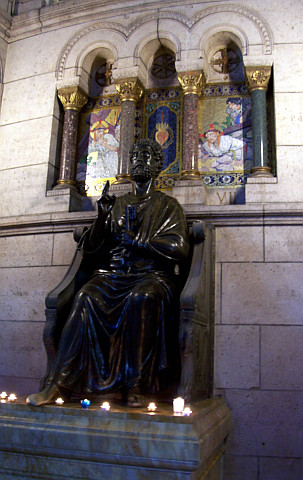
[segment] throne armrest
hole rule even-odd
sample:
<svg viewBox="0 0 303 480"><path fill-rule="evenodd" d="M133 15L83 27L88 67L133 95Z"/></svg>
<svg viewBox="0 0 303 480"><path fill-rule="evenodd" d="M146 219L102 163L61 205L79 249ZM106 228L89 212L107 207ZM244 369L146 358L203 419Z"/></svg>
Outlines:
<svg viewBox="0 0 303 480"><path fill-rule="evenodd" d="M193 222L190 232L190 239L192 246L192 256L190 269L186 283L181 293L180 300L180 309L183 310L192 309L194 302L194 298L197 286L197 282L200 278L203 264L204 234L203 222Z"/></svg>
<svg viewBox="0 0 303 480"><path fill-rule="evenodd" d="M83 258L81 248L87 227L79 227L74 230L74 239L78 244L75 254L67 271L60 283L46 296L45 303L46 307L45 311L46 319L43 332L43 340L47 355L47 370L45 375L40 384L41 389L45 387L48 379L51 374L55 362L58 342L73 301L75 295L82 286L87 281L89 274L88 269Z"/></svg>
<svg viewBox="0 0 303 480"><path fill-rule="evenodd" d="M180 300L180 315L179 340L181 359L181 379L179 389L179 394L188 401L209 396L211 391L212 383L212 346L213 328L212 324L213 310L213 248L212 229L210 225L196 222L192 224L191 238L193 249L191 266L187 281L181 293Z"/></svg>
<svg viewBox="0 0 303 480"><path fill-rule="evenodd" d="M75 241L78 245L73 258L69 267L65 275L58 285L50 292L48 294L45 300L46 308L49 309L55 309L57 310L72 299L78 289L79 283L82 283L82 279L85 275L81 270L83 259L81 251L81 248L83 236L87 229L87 227L78 227L73 231L73 236Z"/></svg>

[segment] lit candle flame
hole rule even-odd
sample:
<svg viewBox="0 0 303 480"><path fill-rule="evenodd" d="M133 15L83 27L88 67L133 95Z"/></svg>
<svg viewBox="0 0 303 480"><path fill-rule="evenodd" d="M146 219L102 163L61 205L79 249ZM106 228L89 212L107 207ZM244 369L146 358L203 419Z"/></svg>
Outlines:
<svg viewBox="0 0 303 480"><path fill-rule="evenodd" d="M8 400L9 401L11 402L15 402L17 400L17 396L13 393L9 395Z"/></svg>
<svg viewBox="0 0 303 480"><path fill-rule="evenodd" d="M150 412L155 412L155 411L157 408L156 404L153 402L149 403L149 404L147 408Z"/></svg>
<svg viewBox="0 0 303 480"><path fill-rule="evenodd" d="M110 410L110 406L109 402L103 402L103 403L100 408L103 410L108 411Z"/></svg>
<svg viewBox="0 0 303 480"><path fill-rule="evenodd" d="M6 399L7 395L8 394L4 391L0 394L0 398L2 399Z"/></svg>
<svg viewBox="0 0 303 480"><path fill-rule="evenodd" d="M190 408L191 407L185 407L183 411L184 416L190 416L192 412Z"/></svg>
<svg viewBox="0 0 303 480"><path fill-rule="evenodd" d="M60 397L56 399L55 403L58 405L63 405L64 404L64 400Z"/></svg>

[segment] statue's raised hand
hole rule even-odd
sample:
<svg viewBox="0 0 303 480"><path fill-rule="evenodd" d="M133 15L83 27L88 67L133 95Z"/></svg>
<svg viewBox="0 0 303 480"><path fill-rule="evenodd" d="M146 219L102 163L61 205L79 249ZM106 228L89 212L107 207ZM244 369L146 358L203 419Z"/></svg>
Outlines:
<svg viewBox="0 0 303 480"><path fill-rule="evenodd" d="M110 212L112 209L115 202L115 195L109 195L109 181L107 181L104 187L100 197L97 201L98 211L98 216L103 218L107 216Z"/></svg>

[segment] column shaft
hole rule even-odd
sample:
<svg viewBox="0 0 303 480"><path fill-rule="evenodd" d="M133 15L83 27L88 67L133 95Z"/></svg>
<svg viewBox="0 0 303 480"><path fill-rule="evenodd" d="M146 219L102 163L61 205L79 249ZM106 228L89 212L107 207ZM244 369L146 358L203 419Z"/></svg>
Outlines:
<svg viewBox="0 0 303 480"><path fill-rule="evenodd" d="M64 108L64 116L63 133L61 153L59 178L55 188L75 188L76 182L76 178L77 160L76 156L77 148L77 140L79 117L79 113L81 109L87 101L87 95L77 87L68 87L58 90L58 96Z"/></svg>
<svg viewBox="0 0 303 480"><path fill-rule="evenodd" d="M252 103L252 122L253 144L253 149L254 167L268 167L268 156L267 133L267 124L266 101L266 92L263 90L254 90L251 95Z"/></svg>
<svg viewBox="0 0 303 480"><path fill-rule="evenodd" d="M198 167L198 99L198 95L191 93L184 96L183 111L183 170L182 175L190 175L199 176Z"/></svg>
<svg viewBox="0 0 303 480"><path fill-rule="evenodd" d="M129 169L130 168L129 161L129 152L134 140L134 133L136 109L136 104L142 95L144 90L144 89L140 81L136 78L131 78L127 79L123 79L119 80L114 84L119 94L122 104L121 109L120 132L119 159L118 170L116 177L116 183L124 183L129 182L130 178Z"/></svg>
<svg viewBox="0 0 303 480"><path fill-rule="evenodd" d="M119 159L118 171L118 175L121 179L121 176L129 176L129 152L134 140L135 115L136 111L136 102L129 100L127 100L122 102L121 110L120 131Z"/></svg>
<svg viewBox="0 0 303 480"><path fill-rule="evenodd" d="M80 113L76 110L69 109L65 111L64 119L63 134L61 152L60 169L59 178L57 182L57 186L67 185L76 186L76 160L77 138L77 134L79 114Z"/></svg>
<svg viewBox="0 0 303 480"><path fill-rule="evenodd" d="M181 173L183 179L196 179L200 177L200 174L198 170L198 99L205 82L203 72L198 72L187 72L178 74L178 79L183 91L184 100L183 101L183 169Z"/></svg>
<svg viewBox="0 0 303 480"><path fill-rule="evenodd" d="M251 171L251 176L272 176L268 162L268 150L267 127L266 95L271 72L271 67L267 66L250 66L246 68L246 76L249 89L251 93L252 107L252 122L253 144L253 154L254 166Z"/></svg>

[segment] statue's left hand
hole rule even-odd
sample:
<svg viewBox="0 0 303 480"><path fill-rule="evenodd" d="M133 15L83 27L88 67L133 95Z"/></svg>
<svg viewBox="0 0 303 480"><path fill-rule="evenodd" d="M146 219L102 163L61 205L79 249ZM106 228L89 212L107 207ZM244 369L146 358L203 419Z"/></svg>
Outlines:
<svg viewBox="0 0 303 480"><path fill-rule="evenodd" d="M129 246L127 247L134 246L135 235L133 232L124 230L126 231L123 231L122 236L121 242L123 246Z"/></svg>

